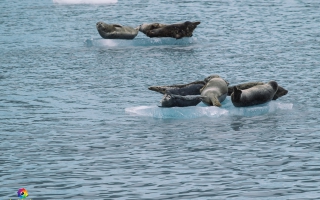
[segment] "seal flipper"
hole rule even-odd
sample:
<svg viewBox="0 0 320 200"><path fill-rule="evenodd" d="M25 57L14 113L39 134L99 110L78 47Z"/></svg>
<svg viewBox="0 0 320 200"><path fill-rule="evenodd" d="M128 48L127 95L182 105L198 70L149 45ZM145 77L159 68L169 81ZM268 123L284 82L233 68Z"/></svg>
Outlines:
<svg viewBox="0 0 320 200"><path fill-rule="evenodd" d="M202 22L192 22L196 27L198 25Z"/></svg>
<svg viewBox="0 0 320 200"><path fill-rule="evenodd" d="M150 90L161 93L161 94L165 94L166 92L166 88L159 86L152 86L148 88Z"/></svg>
<svg viewBox="0 0 320 200"><path fill-rule="evenodd" d="M216 97L212 97L210 98L211 102L211 105L214 106L221 107L221 103L219 101Z"/></svg>
<svg viewBox="0 0 320 200"><path fill-rule="evenodd" d="M117 24L113 24L113 27L120 27L121 29L122 26Z"/></svg>

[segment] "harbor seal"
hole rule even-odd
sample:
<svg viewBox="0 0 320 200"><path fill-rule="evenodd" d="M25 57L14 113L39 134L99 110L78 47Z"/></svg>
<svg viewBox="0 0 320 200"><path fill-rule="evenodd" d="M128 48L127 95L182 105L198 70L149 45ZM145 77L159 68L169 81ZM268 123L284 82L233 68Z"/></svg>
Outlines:
<svg viewBox="0 0 320 200"><path fill-rule="evenodd" d="M164 107L180 107L195 106L200 103L203 98L202 96L198 95L186 95L188 96L174 95L169 93L165 93L167 94L164 94L163 98L161 101L161 106Z"/></svg>
<svg viewBox="0 0 320 200"><path fill-rule="evenodd" d="M192 37L193 32L196 27L201 23L199 22L195 22L185 21L187 22L174 24L169 25L159 28L150 30L146 32L146 35L151 38L154 37L170 37L178 39L180 39L184 37Z"/></svg>
<svg viewBox="0 0 320 200"><path fill-rule="evenodd" d="M134 39L137 35L139 31L138 28L134 28L127 26L123 26L116 24L107 24L103 22L97 22L96 25L96 27L101 37L105 39Z"/></svg>
<svg viewBox="0 0 320 200"><path fill-rule="evenodd" d="M236 85L237 88L241 90L249 89L250 88L257 85L262 85L266 83L260 82L247 82L249 83L245 83ZM278 89L272 100L275 100L287 94L288 92L288 90L287 90L282 87L278 85ZM234 86L229 86L228 89L228 96L230 96L233 92L233 90Z"/></svg>
<svg viewBox="0 0 320 200"><path fill-rule="evenodd" d="M164 24L156 23L152 23L150 24L142 24L138 27L139 31L145 34L147 34L148 31L159 28L162 28L168 25Z"/></svg>
<svg viewBox="0 0 320 200"><path fill-rule="evenodd" d="M228 89L227 82L223 79L219 77L217 78L213 78L208 81L204 87L200 90L201 96L203 96L203 98L202 102L206 104L207 105L220 107L222 102L224 101L227 95L228 91Z"/></svg>
<svg viewBox="0 0 320 200"><path fill-rule="evenodd" d="M203 81L197 81L186 84L175 85L163 86L152 86L147 89L158 92L162 94L168 93L176 95L184 96L191 95L200 95L200 90L205 84L205 82Z"/></svg>
<svg viewBox="0 0 320 200"><path fill-rule="evenodd" d="M203 80L205 81L196 81L189 83L185 84L181 84L164 86L152 86L147 89L158 92L162 94L169 93L171 94L184 96L189 95L200 95L200 90L210 79L214 78L218 78L221 76L217 75L210 75Z"/></svg>
<svg viewBox="0 0 320 200"><path fill-rule="evenodd" d="M242 90L237 88L238 87L234 86L233 92L231 95L231 100L234 106L237 107L244 107L256 105L266 103L272 100L278 89L278 85L276 81L271 81L267 83L260 85L256 85L247 89Z"/></svg>

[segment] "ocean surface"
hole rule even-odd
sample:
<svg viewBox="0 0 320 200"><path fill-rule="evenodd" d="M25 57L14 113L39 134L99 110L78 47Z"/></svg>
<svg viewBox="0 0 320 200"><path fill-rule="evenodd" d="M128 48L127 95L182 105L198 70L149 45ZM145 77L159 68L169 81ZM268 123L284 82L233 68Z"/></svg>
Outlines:
<svg viewBox="0 0 320 200"><path fill-rule="evenodd" d="M28 200L63 199L217 199L245 200L250 199L273 200L320 199L320 86L320 2L313 0L226 0L222 1L196 0L126 0L52 0L0 0L0 200L17 199L18 188L24 188L29 192ZM197 106L182 108L160 108L161 94L148 90L148 86L182 84L202 79L213 74L218 74L232 85L253 81L267 82L273 80L289 91L287 95L266 104L245 108L235 108L228 97L220 108L208 107L201 103ZM133 40L107 40L100 37L94 25L99 21L136 27L143 23L159 22L168 24L189 21L201 21L191 37L178 40L170 38L148 38L142 32Z"/></svg>

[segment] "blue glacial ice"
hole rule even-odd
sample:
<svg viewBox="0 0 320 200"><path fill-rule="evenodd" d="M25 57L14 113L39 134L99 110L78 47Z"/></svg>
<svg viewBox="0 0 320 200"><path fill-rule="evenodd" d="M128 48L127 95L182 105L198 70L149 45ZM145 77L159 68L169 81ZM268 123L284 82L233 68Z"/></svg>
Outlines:
<svg viewBox="0 0 320 200"><path fill-rule="evenodd" d="M242 107L240 108L234 107L229 97L228 96L224 102L223 102L221 107L217 107L207 106L201 102L201 103L196 106L186 107L179 107L165 108L159 107L155 105L151 106L146 106L130 107L125 109L125 112L133 115L165 119L188 119L193 118L206 117L215 118L223 116L245 116L249 117L261 115L278 112L282 110L290 110L294 107L292 103L283 103L279 100L275 101L267 102L269 103L248 107Z"/></svg>
<svg viewBox="0 0 320 200"><path fill-rule="evenodd" d="M179 39L178 40L174 38L149 38L145 37L143 38L136 38L131 40L119 39L89 39L85 40L85 46L90 47L94 46L97 47L105 47L109 48L120 47L126 47L145 46L154 46L175 45L187 45L194 44L196 43L198 39L194 37L185 38ZM138 34L144 34L142 33L138 32L140 33Z"/></svg>

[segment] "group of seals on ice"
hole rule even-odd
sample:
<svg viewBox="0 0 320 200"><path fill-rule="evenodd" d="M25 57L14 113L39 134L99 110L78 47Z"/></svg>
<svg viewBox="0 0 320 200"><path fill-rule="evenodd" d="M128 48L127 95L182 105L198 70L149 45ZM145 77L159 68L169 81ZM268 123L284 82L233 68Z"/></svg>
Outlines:
<svg viewBox="0 0 320 200"><path fill-rule="evenodd" d="M123 26L118 24L107 24L103 22L97 22L96 27L101 37L105 39L134 39L137 35L139 31L143 33L150 38L155 37L169 37L173 38L180 39L184 37L192 37L193 32L197 26L201 22L195 22L185 21L187 22L172 24L166 24L156 23L146 24L142 24L136 28L131 27L127 26Z"/></svg>
<svg viewBox="0 0 320 200"><path fill-rule="evenodd" d="M250 82L237 85L233 86L229 86L229 83L219 76L217 75L211 75L206 78L202 81L195 81L187 84L163 86L152 86L147 89L164 94L161 104L162 107L179 107L194 106L201 102L207 105L220 107L222 102L226 99L226 96L231 96L231 101L235 107L243 107L256 105L266 103L272 100L276 100L278 98L287 94L288 92L287 90L280 86L275 81L271 81L267 83L259 82Z"/></svg>
<svg viewBox="0 0 320 200"><path fill-rule="evenodd" d="M194 106L201 102L207 105L220 107L222 102L225 100L227 95L231 97L231 101L235 107L243 107L261 104L274 100L285 95L289 92L278 85L274 80L267 83L259 82L250 82L228 87L229 83L217 75L210 75L202 81L197 81L186 84L165 86L152 86L147 89L164 94L161 104L162 107L179 107ZM134 39L137 35L139 31L143 33L150 38L155 37L169 37L179 39L186 37L192 37L193 32L200 22L193 22L187 21L182 23L170 24L153 23L149 24L142 24L136 28L134 28L117 24L107 24L103 22L97 22L96 27L101 37L105 39Z"/></svg>

